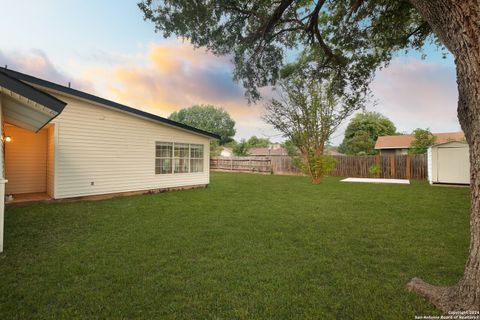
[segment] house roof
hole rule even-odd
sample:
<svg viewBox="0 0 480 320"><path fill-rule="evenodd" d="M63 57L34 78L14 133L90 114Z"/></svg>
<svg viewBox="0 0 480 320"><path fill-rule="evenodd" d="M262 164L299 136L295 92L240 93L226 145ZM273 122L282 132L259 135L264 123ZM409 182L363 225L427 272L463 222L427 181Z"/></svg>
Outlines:
<svg viewBox="0 0 480 320"><path fill-rule="evenodd" d="M411 142L415 139L414 135L397 135L393 136L382 136L378 137L375 145L375 149L406 149L410 148ZM460 131L458 132L436 133L432 133L436 138L436 143L438 144L450 141L457 141L465 139L464 132Z"/></svg>
<svg viewBox="0 0 480 320"><path fill-rule="evenodd" d="M49 89L100 104L122 111L129 113L158 122L183 129L215 139L221 139L217 134L212 133L196 128L165 118L143 111L109 100L78 90L35 77L9 69L1 69L2 73L21 81L26 85L31 84ZM26 81L29 84L25 84Z"/></svg>
<svg viewBox="0 0 480 320"><path fill-rule="evenodd" d="M248 150L248 154L252 156L259 156L278 155L286 155L288 154L286 150L282 147L277 148L259 147L253 147L255 148L251 148Z"/></svg>
<svg viewBox="0 0 480 320"><path fill-rule="evenodd" d="M19 80L0 69L0 93L4 94L3 109L3 113L6 120L16 125L32 131L38 131L55 117L62 112L66 105L66 103L47 93Z"/></svg>

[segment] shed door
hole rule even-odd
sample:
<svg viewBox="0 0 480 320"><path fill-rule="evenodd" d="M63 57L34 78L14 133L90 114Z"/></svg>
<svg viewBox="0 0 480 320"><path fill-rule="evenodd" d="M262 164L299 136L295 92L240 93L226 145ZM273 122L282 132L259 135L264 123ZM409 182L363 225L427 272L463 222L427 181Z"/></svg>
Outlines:
<svg viewBox="0 0 480 320"><path fill-rule="evenodd" d="M468 147L439 147L437 155L438 155L437 163L438 177L438 181L442 183L447 183L470 184L470 175L469 152Z"/></svg>

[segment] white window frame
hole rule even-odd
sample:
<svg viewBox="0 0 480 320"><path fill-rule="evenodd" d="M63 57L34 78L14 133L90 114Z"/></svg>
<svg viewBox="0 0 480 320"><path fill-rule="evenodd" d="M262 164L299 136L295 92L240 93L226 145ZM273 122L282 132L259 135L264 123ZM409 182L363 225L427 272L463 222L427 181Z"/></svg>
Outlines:
<svg viewBox="0 0 480 320"><path fill-rule="evenodd" d="M155 175L178 174L201 173L205 172L205 159L204 161L205 153L205 148L204 144L200 144L180 142L160 141L155 141L155 164L154 171ZM163 173L161 172L157 173L157 169L156 160L160 159L170 159L171 163L171 173ZM171 144L172 148L172 152L170 157L157 157L157 146L163 144ZM175 157L175 150L176 144L181 145L188 145L188 157ZM188 168L188 172L175 172L175 163L177 159L183 159L187 161ZM198 171L192 172L191 160L202 160L202 170ZM192 150L192 146L201 146L202 150L202 157L196 157L192 158L191 155Z"/></svg>
<svg viewBox="0 0 480 320"><path fill-rule="evenodd" d="M189 158L190 166L190 173L200 173L204 172L205 168L204 167L205 163L204 159L204 155L205 149L203 144L190 144L189 147L189 152L190 160ZM201 171L198 171L192 172L192 160L202 160L202 167ZM192 146L199 147L201 147L201 153L202 153L201 157L192 157Z"/></svg>
<svg viewBox="0 0 480 320"><path fill-rule="evenodd" d="M173 156L174 158L174 143L172 142L160 141L156 141L155 144L155 167L154 171L156 175L159 175L172 174L174 169ZM157 147L162 144L167 144L171 145L171 153L170 157L157 157ZM168 159L170 160L171 168L170 172L158 172L157 174L157 160L165 160Z"/></svg>

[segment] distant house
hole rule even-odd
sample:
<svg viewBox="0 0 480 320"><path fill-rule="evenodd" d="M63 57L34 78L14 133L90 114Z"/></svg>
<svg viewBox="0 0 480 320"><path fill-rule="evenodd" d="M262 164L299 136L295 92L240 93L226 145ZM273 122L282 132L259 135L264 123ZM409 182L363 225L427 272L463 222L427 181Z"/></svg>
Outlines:
<svg viewBox="0 0 480 320"><path fill-rule="evenodd" d="M327 146L325 150L325 154L333 156L344 155L338 151L338 147L334 146Z"/></svg>
<svg viewBox="0 0 480 320"><path fill-rule="evenodd" d="M407 154L410 147L415 138L414 135L397 135L393 136L382 136L378 137L375 145L375 149L380 151L380 155L398 155ZM436 137L435 143L439 144L451 141L461 141L465 139L464 133L461 131L457 132L439 133L432 134Z"/></svg>
<svg viewBox="0 0 480 320"><path fill-rule="evenodd" d="M220 156L225 157L232 157L233 155L233 150L230 148L226 147L222 147L221 149Z"/></svg>
<svg viewBox="0 0 480 320"><path fill-rule="evenodd" d="M258 147L250 148L248 151L248 155L251 156L284 156L288 155L287 149L283 148L280 144L273 144L267 147Z"/></svg>

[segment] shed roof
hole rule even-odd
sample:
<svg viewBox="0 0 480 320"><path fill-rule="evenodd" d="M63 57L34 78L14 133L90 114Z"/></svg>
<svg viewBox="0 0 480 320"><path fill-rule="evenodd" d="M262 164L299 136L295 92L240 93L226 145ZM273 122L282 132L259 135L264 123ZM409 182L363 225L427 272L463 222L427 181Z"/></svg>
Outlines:
<svg viewBox="0 0 480 320"><path fill-rule="evenodd" d="M454 145L459 145L468 147L468 144L466 140L462 140L456 141L450 140L452 141L441 142L443 143L437 143L431 146L432 148L436 147L440 147L449 145L453 144Z"/></svg>
<svg viewBox="0 0 480 320"><path fill-rule="evenodd" d="M221 139L218 135L165 118L143 111L109 100L78 90L64 86L45 80L13 70L7 69L1 69L2 72L7 75L23 82L50 89L62 93L100 104L145 118L158 122L183 129L215 139Z"/></svg>
<svg viewBox="0 0 480 320"><path fill-rule="evenodd" d="M382 136L378 137L375 145L375 149L401 149L410 148L411 142L415 139L414 135L397 135L393 136ZM451 141L459 141L465 138L463 131L458 131L460 132L434 133L433 134L436 138L436 143L438 144Z"/></svg>
<svg viewBox="0 0 480 320"><path fill-rule="evenodd" d="M248 150L248 154L252 156L259 156L278 155L287 155L288 153L286 149L282 147L273 148L265 147L253 147L255 148L251 148Z"/></svg>

